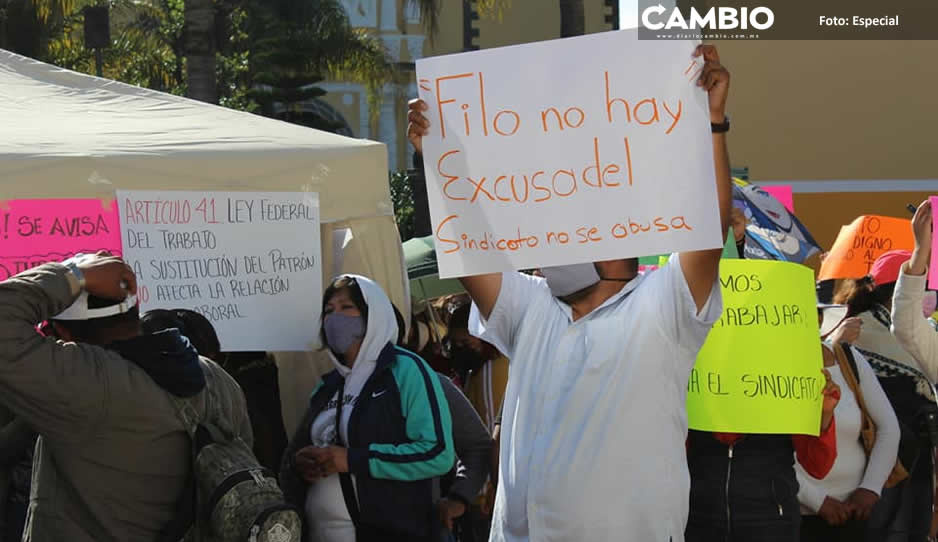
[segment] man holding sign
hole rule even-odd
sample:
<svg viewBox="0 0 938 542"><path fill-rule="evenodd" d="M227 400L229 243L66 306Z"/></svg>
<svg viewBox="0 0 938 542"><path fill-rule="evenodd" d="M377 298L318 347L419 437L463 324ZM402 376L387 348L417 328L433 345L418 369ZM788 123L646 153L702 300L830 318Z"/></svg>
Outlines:
<svg viewBox="0 0 938 542"><path fill-rule="evenodd" d="M687 430L685 404L688 376L698 352L721 309L718 273L722 243L715 238L703 250L682 252L661 269L640 277L636 258L540 268L546 280L514 272L484 274L460 278L474 300L479 333L511 359L511 371L504 405L499 480L491 537L492 541L561 540L601 540L682 541L688 510L689 479L684 446ZM730 77L713 46L699 46L680 63L693 60L701 66L695 81L708 97L684 108L705 107L710 118L719 216L719 231L726 232L730 224L731 184L725 131L729 128L725 113ZM424 100L413 100L410 105L408 136L419 153L431 128Z"/></svg>

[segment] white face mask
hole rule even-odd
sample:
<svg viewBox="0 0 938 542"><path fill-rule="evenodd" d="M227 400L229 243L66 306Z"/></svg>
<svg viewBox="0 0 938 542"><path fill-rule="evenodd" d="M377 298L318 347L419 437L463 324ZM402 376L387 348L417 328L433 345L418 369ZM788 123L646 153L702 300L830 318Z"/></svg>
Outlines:
<svg viewBox="0 0 938 542"><path fill-rule="evenodd" d="M594 285L600 281L600 277L593 263L585 263L541 268L541 272L545 278L552 294L556 297L564 297Z"/></svg>

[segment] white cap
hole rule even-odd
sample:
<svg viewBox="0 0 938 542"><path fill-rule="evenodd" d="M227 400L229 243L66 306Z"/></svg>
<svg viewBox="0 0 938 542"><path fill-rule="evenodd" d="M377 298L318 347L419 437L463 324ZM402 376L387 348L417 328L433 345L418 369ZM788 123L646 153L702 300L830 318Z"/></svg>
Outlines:
<svg viewBox="0 0 938 542"><path fill-rule="evenodd" d="M108 317L126 313L137 306L137 298L133 295L128 295L124 300L113 305L97 308L89 308L88 303L88 293L84 290L72 305L60 314L53 317L53 320L61 320L74 321L95 319Z"/></svg>
<svg viewBox="0 0 938 542"><path fill-rule="evenodd" d="M61 313L52 318L55 320L77 321L103 318L126 313L138 305L137 298L133 295L128 295L122 302L115 302L115 304L97 308L89 308L89 294L83 290L74 303ZM91 255L78 254L62 263L73 263L77 264Z"/></svg>
<svg viewBox="0 0 938 542"><path fill-rule="evenodd" d="M822 311L823 319L820 328L820 333L822 337L829 334L846 319L848 310L847 305L825 304L817 304L818 310Z"/></svg>

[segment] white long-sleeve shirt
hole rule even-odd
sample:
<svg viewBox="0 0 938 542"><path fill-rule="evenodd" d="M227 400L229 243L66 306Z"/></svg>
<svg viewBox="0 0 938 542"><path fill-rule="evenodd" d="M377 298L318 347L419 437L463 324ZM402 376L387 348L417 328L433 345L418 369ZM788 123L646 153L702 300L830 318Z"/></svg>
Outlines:
<svg viewBox="0 0 938 542"><path fill-rule="evenodd" d="M863 356L853 348L852 352L859 372L859 385L870 415L876 426L876 441L869 457L865 453L860 437L862 418L860 408L838 365L827 368L832 378L841 388L841 398L835 410L837 446L837 458L829 474L822 480L815 479L796 462L796 475L800 486L798 497L804 514L816 514L827 496L843 501L857 488L867 489L879 495L895 463L899 444L900 430L894 411L873 370Z"/></svg>
<svg viewBox="0 0 938 542"><path fill-rule="evenodd" d="M915 360L922 371L934 382L938 381L938 335L925 318L922 312L922 307L925 291L927 274L919 276L909 275L903 269L897 282L894 294L892 313L892 332L900 344Z"/></svg>

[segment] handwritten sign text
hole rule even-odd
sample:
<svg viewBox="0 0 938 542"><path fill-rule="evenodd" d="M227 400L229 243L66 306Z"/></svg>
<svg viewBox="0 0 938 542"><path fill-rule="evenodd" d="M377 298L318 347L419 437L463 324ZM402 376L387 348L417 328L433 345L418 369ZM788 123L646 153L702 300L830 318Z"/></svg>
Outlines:
<svg viewBox="0 0 938 542"><path fill-rule="evenodd" d="M0 281L43 263L63 261L77 253L94 253L103 250L119 255L121 251L118 214L115 201L106 202L96 199L22 199L0 201Z"/></svg>
<svg viewBox="0 0 938 542"><path fill-rule="evenodd" d="M186 308L198 311L214 323L225 351L252 350L308 351L315 341L321 298L321 270L318 195L313 193L118 191L125 256L138 276L140 301L144 310Z"/></svg>
<svg viewBox="0 0 938 542"><path fill-rule="evenodd" d="M824 383L812 269L786 262L746 260L722 260L720 278L724 307L721 317L715 324L698 356L696 364L689 378L687 403L689 426L697 430L741 433L818 434L820 426L821 393Z"/></svg>
<svg viewBox="0 0 938 542"><path fill-rule="evenodd" d="M522 268L564 264L721 246L706 95L696 84L703 62L691 56L694 46L689 42L639 42L633 32L624 31L418 60L419 95L427 104L432 130L423 143L430 208L441 276L445 277Z"/></svg>

